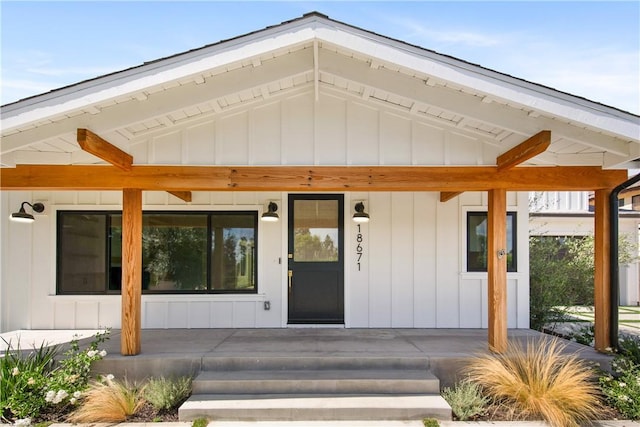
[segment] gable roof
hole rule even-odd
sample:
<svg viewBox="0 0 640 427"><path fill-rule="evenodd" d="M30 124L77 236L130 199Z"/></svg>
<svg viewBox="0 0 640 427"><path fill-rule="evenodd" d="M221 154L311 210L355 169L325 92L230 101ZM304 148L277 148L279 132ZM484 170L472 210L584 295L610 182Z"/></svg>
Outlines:
<svg viewBox="0 0 640 427"><path fill-rule="evenodd" d="M605 167L636 167L634 161L640 154L640 116L501 73L445 55L352 26L314 12L292 20L254 32L92 79L2 106L2 165L7 166L22 162L38 162L36 158L59 159L58 163L92 163L90 156L80 151L75 140L75 130L80 127L90 128L101 135L114 135L109 139L126 150L128 144L146 134L170 129L185 120L229 112L297 90L313 90L317 100L320 91L329 90L360 101L393 109L413 119L436 123L477 139L503 152L542 129L552 130L551 148L527 163L534 165L597 165ZM55 156L35 153L59 153Z"/></svg>

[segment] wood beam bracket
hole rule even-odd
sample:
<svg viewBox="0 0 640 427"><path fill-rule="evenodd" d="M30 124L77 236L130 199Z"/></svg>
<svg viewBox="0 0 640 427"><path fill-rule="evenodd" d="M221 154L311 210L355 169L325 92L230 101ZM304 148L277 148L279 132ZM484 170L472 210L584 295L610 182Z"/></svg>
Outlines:
<svg viewBox="0 0 640 427"><path fill-rule="evenodd" d="M525 141L497 157L497 165L498 171L506 170L514 167L544 152L549 147L551 140L551 131L547 130L543 130Z"/></svg>
<svg viewBox="0 0 640 427"><path fill-rule="evenodd" d="M77 140L81 148L85 151L98 157L114 166L115 166L125 171L129 171L132 169L133 157L119 148L110 143L88 129L78 128L77 131Z"/></svg>

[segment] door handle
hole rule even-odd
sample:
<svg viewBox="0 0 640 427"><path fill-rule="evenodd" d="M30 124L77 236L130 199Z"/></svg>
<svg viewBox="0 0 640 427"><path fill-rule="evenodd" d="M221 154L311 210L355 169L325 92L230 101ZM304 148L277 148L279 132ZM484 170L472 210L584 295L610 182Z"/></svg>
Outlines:
<svg viewBox="0 0 640 427"><path fill-rule="evenodd" d="M288 274L287 272L288 278L288 287L290 293L292 290L292 282L293 272L292 270L288 270Z"/></svg>

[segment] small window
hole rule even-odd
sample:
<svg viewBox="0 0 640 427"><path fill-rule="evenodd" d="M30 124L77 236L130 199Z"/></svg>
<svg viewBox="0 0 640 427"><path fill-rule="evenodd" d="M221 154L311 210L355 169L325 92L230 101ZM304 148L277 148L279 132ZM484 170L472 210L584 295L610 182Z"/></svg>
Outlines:
<svg viewBox="0 0 640 427"><path fill-rule="evenodd" d="M143 293L257 293L257 212L144 212L142 236L142 276L141 285ZM91 294L120 293L122 284L122 216L120 212L94 212L60 211L58 215L58 294Z"/></svg>
<svg viewBox="0 0 640 427"><path fill-rule="evenodd" d="M487 212L467 212L467 271L472 272L487 272ZM516 242L516 212L507 212L507 271L512 272L517 271Z"/></svg>
<svg viewBox="0 0 640 427"><path fill-rule="evenodd" d="M636 195L632 196L632 210L636 211L640 211L640 195Z"/></svg>

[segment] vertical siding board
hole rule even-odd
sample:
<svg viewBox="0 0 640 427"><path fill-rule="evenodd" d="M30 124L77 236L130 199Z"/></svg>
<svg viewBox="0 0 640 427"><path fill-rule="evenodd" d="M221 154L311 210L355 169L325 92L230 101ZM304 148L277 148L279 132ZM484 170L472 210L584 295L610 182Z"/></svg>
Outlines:
<svg viewBox="0 0 640 427"><path fill-rule="evenodd" d="M163 135L154 138L152 143L153 147L153 155L149 162L153 164L178 164L182 163L182 139L181 132L174 132Z"/></svg>
<svg viewBox="0 0 640 427"><path fill-rule="evenodd" d="M213 165L215 156L215 126L213 121L196 126L191 127L185 130L186 144L186 156L185 163L193 165Z"/></svg>
<svg viewBox="0 0 640 427"><path fill-rule="evenodd" d="M4 291L8 297L4 306L4 315L7 322L8 330L23 329L28 329L30 318L28 310L30 298L30 284L32 280L32 268L33 244L25 244L29 242L34 242L33 229L30 225L11 222L7 218L9 229L8 236L3 236L3 240L7 238L9 251L5 254L7 258L7 266L13 273L10 280L2 283L3 289L6 285L8 290ZM8 205L10 213L17 211L23 201L32 199L30 193L24 192L10 192Z"/></svg>
<svg viewBox="0 0 640 427"><path fill-rule="evenodd" d="M323 95L318 102L316 102L317 113L315 152L316 164L323 165L344 165L346 160L346 101L327 95Z"/></svg>
<svg viewBox="0 0 640 427"><path fill-rule="evenodd" d="M281 125L281 103L277 102L257 108L253 111L251 125L250 150L251 156L248 163L255 165L276 165L280 163L281 159L282 144Z"/></svg>
<svg viewBox="0 0 640 427"><path fill-rule="evenodd" d="M414 327L432 328L436 326L436 219L436 204L440 202L436 200L436 193L414 193L413 232L414 236L413 243L414 247L413 256L413 279L414 283L413 296Z"/></svg>
<svg viewBox="0 0 640 427"><path fill-rule="evenodd" d="M444 150L444 130L417 122L413 122L412 131L412 164L425 166L434 165L439 165L443 164Z"/></svg>
<svg viewBox="0 0 640 427"><path fill-rule="evenodd" d="M76 312L75 317L75 322L74 327L78 329L91 329L99 327L99 302L95 301L78 301L75 308Z"/></svg>
<svg viewBox="0 0 640 427"><path fill-rule="evenodd" d="M436 234L437 248L437 294L436 298L437 328L459 328L460 309L459 304L459 259L462 248L458 248L459 212L458 204L455 199L446 203L438 203L437 208L437 230Z"/></svg>
<svg viewBox="0 0 640 427"><path fill-rule="evenodd" d="M375 165L379 163L378 147L379 133L378 135L379 121L378 112L374 109L359 103L350 102L347 107L347 156L346 161L348 165Z"/></svg>
<svg viewBox="0 0 640 427"><path fill-rule="evenodd" d="M216 164L227 165L244 165L248 164L248 114L245 112L226 117L220 120L217 126L216 151Z"/></svg>
<svg viewBox="0 0 640 427"><path fill-rule="evenodd" d="M230 328L234 327L233 322L234 316L233 301L217 301L211 303L211 313L210 311L211 318L210 322L212 327L217 328Z"/></svg>
<svg viewBox="0 0 640 427"><path fill-rule="evenodd" d="M370 234L370 291L369 295L370 327L391 327L391 321L391 200L390 193L370 193L370 203L372 208L369 213L372 219L369 226Z"/></svg>
<svg viewBox="0 0 640 427"><path fill-rule="evenodd" d="M349 293L349 297L344 302L350 304L349 321L349 327L369 327L370 317L369 312L370 308L369 304L370 294L370 276L371 262L370 264L371 251L370 240L371 242L370 223L361 223L360 226L362 237L362 256L360 260L360 269L358 269L356 248L357 242L358 226L350 220L353 214L356 201L361 200L365 200L365 209L372 215L372 207L370 203L370 199L368 193L354 193L350 195L350 200L345 207L347 221L351 221L349 227L351 231L350 236L347 236L345 265L349 266L350 270L349 275L350 279L348 285L347 282L345 288Z"/></svg>
<svg viewBox="0 0 640 427"><path fill-rule="evenodd" d="M288 165L314 165L314 156L314 102L311 94L305 94L287 99L283 103L282 122L283 126L282 133L282 163Z"/></svg>
<svg viewBox="0 0 640 427"><path fill-rule="evenodd" d="M175 327L169 321L169 303L164 301L151 301L147 300L144 304L144 316L145 322L144 327L151 329L165 329L171 327Z"/></svg>
<svg viewBox="0 0 640 427"><path fill-rule="evenodd" d="M413 222L413 193L391 193L392 224L391 237L391 271L392 295L391 299L392 321L392 327L414 327L413 301L414 288L413 277Z"/></svg>
<svg viewBox="0 0 640 427"><path fill-rule="evenodd" d="M396 115L387 113L382 113L380 117L380 146L381 156L380 163L384 165L407 165L411 164L412 151L411 128L411 121Z"/></svg>
<svg viewBox="0 0 640 427"><path fill-rule="evenodd" d="M451 158L450 159L451 165L478 165L478 159L481 158L479 143L477 140L458 134L449 131L447 144Z"/></svg>
<svg viewBox="0 0 640 427"><path fill-rule="evenodd" d="M460 295L460 328L477 328L481 326L483 313L481 303L483 297L482 294L482 281L478 279L471 280L463 280L460 285L461 290Z"/></svg>
<svg viewBox="0 0 640 427"><path fill-rule="evenodd" d="M188 314L188 303L183 301L172 301L168 303L168 325L175 328L189 328L190 326L188 320L189 315Z"/></svg>
<svg viewBox="0 0 640 427"><path fill-rule="evenodd" d="M248 302L244 301L233 301L233 328L256 328L256 303L252 301Z"/></svg>

